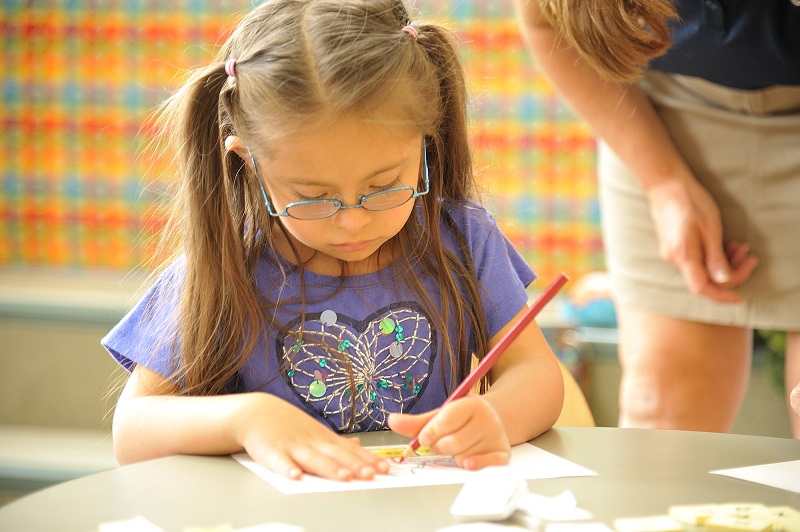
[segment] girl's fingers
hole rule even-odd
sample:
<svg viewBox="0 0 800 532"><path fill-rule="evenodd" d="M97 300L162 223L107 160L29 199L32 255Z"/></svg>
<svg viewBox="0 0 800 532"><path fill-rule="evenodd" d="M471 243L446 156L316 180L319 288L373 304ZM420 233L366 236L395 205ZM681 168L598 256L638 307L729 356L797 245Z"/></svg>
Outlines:
<svg viewBox="0 0 800 532"><path fill-rule="evenodd" d="M510 446L507 438L502 428L498 431L490 432L483 431L472 425L460 433L441 439L439 445L442 453L454 456L456 463L467 469L473 470L492 465L503 465L507 463L510 455Z"/></svg>
<svg viewBox="0 0 800 532"><path fill-rule="evenodd" d="M292 456L301 466L305 471L327 478L345 481L354 479L367 480L373 479L377 472L381 474L388 472L390 466L384 460L369 451L349 442L334 441L336 442L322 442L313 446L305 446L292 450Z"/></svg>
<svg viewBox="0 0 800 532"><path fill-rule="evenodd" d="M269 470L292 480L298 480L302 477L303 469L287 455L281 452L275 451L270 451L262 455L256 456L252 456L255 461L261 464Z"/></svg>
<svg viewBox="0 0 800 532"><path fill-rule="evenodd" d="M352 445L350 452L360 460L371 466L377 473L382 474L388 473L390 468L388 463L384 459L372 452L362 447L360 440L356 437L351 438L347 438L344 440Z"/></svg>
<svg viewBox="0 0 800 532"><path fill-rule="evenodd" d="M467 454L477 453L487 450L480 447L484 442L485 435L477 428L472 429L466 425L465 429L457 433L441 437L435 444L435 451L440 454L455 456Z"/></svg>
<svg viewBox="0 0 800 532"><path fill-rule="evenodd" d="M422 445L434 448L443 454L451 454L441 448L440 441L450 435L463 433L467 426L474 421L478 409L484 407L480 404L485 400L477 396L469 395L451 403L437 413L422 429L419 434L419 440ZM479 426L475 430L479 436L485 429Z"/></svg>
<svg viewBox="0 0 800 532"><path fill-rule="evenodd" d="M437 436L434 447L435 452L454 456L458 458L500 451L506 453L510 447L501 422L494 410L484 398L477 396L468 396L453 403L446 408L435 418L430 423ZM422 437L420 441L424 444Z"/></svg>
<svg viewBox="0 0 800 532"><path fill-rule="evenodd" d="M353 472L356 478L366 480L374 478L375 474L384 474L389 472L389 464L382 458L363 448L349 448L338 457L342 464L350 468Z"/></svg>
<svg viewBox="0 0 800 532"><path fill-rule="evenodd" d="M389 414L388 421L389 428L394 432L405 436L412 437L418 436L422 428L438 413L438 409L421 414L401 414L395 413Z"/></svg>
<svg viewBox="0 0 800 532"><path fill-rule="evenodd" d="M465 456L467 457L456 457L456 462L462 467L467 470L477 470L485 467L507 465L510 461L510 450L508 451L496 451L484 454Z"/></svg>
<svg viewBox="0 0 800 532"><path fill-rule="evenodd" d="M292 448L290 452L291 456L302 468L306 472L325 478L343 481L348 481L354 478L355 474L352 468L344 464L334 451L327 449L325 445L316 445L314 446L297 446Z"/></svg>

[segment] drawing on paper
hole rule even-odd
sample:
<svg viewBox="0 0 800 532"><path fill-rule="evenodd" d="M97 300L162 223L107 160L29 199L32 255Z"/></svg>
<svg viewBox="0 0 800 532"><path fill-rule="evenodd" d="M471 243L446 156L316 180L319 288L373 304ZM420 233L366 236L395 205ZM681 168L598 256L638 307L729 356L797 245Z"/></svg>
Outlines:
<svg viewBox="0 0 800 532"><path fill-rule="evenodd" d="M416 475L428 470L447 469L459 468L452 456L436 454L427 447L419 447L412 456L404 460L402 458L407 446L382 446L380 447L367 447L367 450L383 458L389 463L391 467L388 475L393 476Z"/></svg>
<svg viewBox="0 0 800 532"><path fill-rule="evenodd" d="M402 462L399 459L407 447L403 445L364 447L389 462L391 467L389 474L376 476L371 480L353 480L345 482L321 478L310 474L304 474L301 480L292 480L270 471L255 462L245 453L238 453L232 456L243 465L267 481L274 487L286 494L309 493L453 484L462 484L482 471L467 471L457 466L452 456L437 455L426 448L420 448L414 456ZM506 471L520 478L529 479L555 478L577 476L594 476L594 472L529 444L520 444L512 448L510 465L493 467L496 471Z"/></svg>

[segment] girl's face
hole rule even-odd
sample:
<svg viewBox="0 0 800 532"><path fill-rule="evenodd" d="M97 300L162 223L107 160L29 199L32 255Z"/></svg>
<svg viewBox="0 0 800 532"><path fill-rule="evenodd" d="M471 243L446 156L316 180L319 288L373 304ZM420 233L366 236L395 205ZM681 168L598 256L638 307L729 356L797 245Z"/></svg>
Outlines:
<svg viewBox="0 0 800 532"><path fill-rule="evenodd" d="M366 121L357 117L349 117L311 131L287 136L270 143L268 150L254 152L267 194L276 212L282 212L289 203L307 200L339 198L344 206L356 205L362 196L395 187L410 186L417 191L422 161L423 135L407 125L392 125L379 121ZM322 274L339 274L339 260L350 263L354 272L362 273L374 269L374 261L369 261L380 247L399 232L411 214L416 201L426 201L424 196L417 200L412 199L400 206L385 211L370 211L364 208L342 209L332 216L318 220L300 220L285 216L279 220L300 246L302 259L314 257L308 268Z"/></svg>

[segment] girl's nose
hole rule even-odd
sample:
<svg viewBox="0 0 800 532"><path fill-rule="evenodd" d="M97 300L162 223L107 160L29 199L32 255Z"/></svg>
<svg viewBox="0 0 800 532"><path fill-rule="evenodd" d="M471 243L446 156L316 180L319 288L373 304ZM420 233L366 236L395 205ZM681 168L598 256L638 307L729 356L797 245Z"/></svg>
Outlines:
<svg viewBox="0 0 800 532"><path fill-rule="evenodd" d="M351 208L347 209L342 209L333 216L333 223L338 227L348 232L355 233L359 231L372 221L373 213L367 209L361 208Z"/></svg>

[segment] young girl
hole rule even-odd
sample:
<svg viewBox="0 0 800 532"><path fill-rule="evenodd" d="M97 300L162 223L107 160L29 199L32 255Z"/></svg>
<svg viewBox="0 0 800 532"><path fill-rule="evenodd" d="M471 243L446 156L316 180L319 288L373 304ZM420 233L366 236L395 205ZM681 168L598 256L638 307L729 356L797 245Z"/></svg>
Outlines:
<svg viewBox="0 0 800 532"><path fill-rule="evenodd" d="M555 423L563 401L563 384L557 362L537 326L529 326L489 373L489 389L436 410L470 370L473 356L482 357L526 308L526 287L535 276L498 229L490 215L473 200L474 186L467 136L465 82L452 37L439 26L410 21L401 0L267 0L244 18L210 65L197 71L161 110L162 129L177 157L180 185L179 253L139 304L102 341L131 375L116 408L113 427L115 451L121 464L173 454L228 454L244 450L265 467L294 479L307 472L333 479L370 479L388 466L353 440L338 434L388 429L413 437L468 469L508 463L510 446L533 438Z"/></svg>

